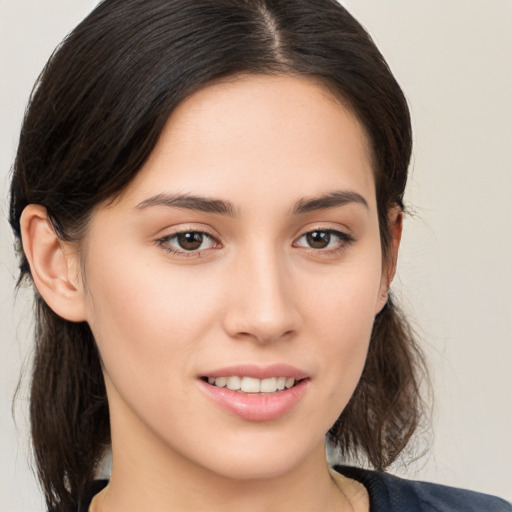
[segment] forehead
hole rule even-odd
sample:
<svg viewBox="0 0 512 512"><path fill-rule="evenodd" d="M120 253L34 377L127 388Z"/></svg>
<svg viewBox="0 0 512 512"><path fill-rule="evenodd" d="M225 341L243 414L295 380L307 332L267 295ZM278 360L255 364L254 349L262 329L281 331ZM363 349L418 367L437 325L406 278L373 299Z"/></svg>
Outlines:
<svg viewBox="0 0 512 512"><path fill-rule="evenodd" d="M252 198L275 200L272 191L281 190L281 196L318 195L333 189L351 189L365 196L370 204L374 199L374 183L369 145L364 128L348 108L325 87L312 79L287 75L245 75L211 84L187 97L172 113L151 155L135 179L123 195L138 200L144 195L171 190L178 193L206 194L237 199L236 203L245 203Z"/></svg>

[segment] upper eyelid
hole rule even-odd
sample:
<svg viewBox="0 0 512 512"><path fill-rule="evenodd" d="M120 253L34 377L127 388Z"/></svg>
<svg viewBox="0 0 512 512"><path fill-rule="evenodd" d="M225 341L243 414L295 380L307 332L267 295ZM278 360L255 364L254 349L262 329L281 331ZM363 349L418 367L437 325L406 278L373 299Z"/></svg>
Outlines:
<svg viewBox="0 0 512 512"><path fill-rule="evenodd" d="M303 236L316 231L319 231L331 233L341 237L354 240L354 238L350 231L351 230L332 227L315 226L303 231L296 235L295 240L297 240Z"/></svg>
<svg viewBox="0 0 512 512"><path fill-rule="evenodd" d="M295 235L297 238L302 235L314 231L324 231L337 232L342 233L347 235L351 235L354 229L350 227L351 222L341 222L341 219L335 219L329 220L328 218L324 218L305 223L301 223L301 227L298 227L295 232Z"/></svg>
<svg viewBox="0 0 512 512"><path fill-rule="evenodd" d="M315 226L300 232L294 236L294 239L297 239L309 233L316 231L323 231L332 233L340 235L346 237L353 237L347 230L343 230L338 228ZM204 234L218 240L219 237L208 230L201 228L188 227L181 229L177 229L164 235L158 238L170 238L177 235L185 233L189 233L194 232Z"/></svg>
<svg viewBox="0 0 512 512"><path fill-rule="evenodd" d="M170 227L160 231L165 233L161 235L157 235L157 240L168 239L181 234L186 233L200 233L208 236L216 241L219 241L219 236L214 233L213 230L206 229L203 227L196 227L188 226L185 228L178 228L174 229Z"/></svg>

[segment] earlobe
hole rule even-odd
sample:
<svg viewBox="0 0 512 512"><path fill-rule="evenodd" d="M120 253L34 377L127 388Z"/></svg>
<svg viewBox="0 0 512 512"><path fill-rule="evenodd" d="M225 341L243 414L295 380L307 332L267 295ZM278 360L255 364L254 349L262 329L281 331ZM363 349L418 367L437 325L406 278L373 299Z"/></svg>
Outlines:
<svg viewBox="0 0 512 512"><path fill-rule="evenodd" d="M83 288L80 283L78 271L78 255L76 251L72 251L70 244L60 240L48 219L46 210L43 206L31 204L24 209L20 221L23 249L28 261L34 283L44 300L55 313L67 320L75 322L86 321L86 316Z"/></svg>

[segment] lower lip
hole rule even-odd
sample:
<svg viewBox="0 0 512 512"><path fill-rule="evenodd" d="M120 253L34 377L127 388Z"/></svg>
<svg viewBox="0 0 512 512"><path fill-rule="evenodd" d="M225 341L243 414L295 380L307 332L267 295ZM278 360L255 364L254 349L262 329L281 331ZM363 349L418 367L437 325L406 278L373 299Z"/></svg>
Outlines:
<svg viewBox="0 0 512 512"><path fill-rule="evenodd" d="M268 421L276 419L282 416L294 407L302 398L305 394L309 383L309 379L304 379L291 388L274 393L264 394L249 394L241 393L224 388L217 387L209 384L203 380L199 380L200 387L212 400L225 410L243 419L253 421Z"/></svg>

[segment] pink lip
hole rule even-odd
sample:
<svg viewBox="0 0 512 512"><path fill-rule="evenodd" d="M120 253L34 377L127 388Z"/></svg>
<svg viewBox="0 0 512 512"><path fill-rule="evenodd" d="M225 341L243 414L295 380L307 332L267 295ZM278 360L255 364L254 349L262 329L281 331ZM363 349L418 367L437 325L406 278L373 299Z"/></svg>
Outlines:
<svg viewBox="0 0 512 512"><path fill-rule="evenodd" d="M252 364L242 364L216 369L208 372L201 376L206 377L211 377L246 376L261 379L273 377L282 377L293 378L297 380L305 379L309 377L307 373L292 366L285 364L275 364L264 366L260 366Z"/></svg>
<svg viewBox="0 0 512 512"><path fill-rule="evenodd" d="M207 396L225 410L243 419L253 421L267 421L279 418L291 409L299 402L306 392L310 381L309 379L304 379L293 387L279 392L266 394L246 394L224 388L217 387L202 380L198 381L201 388Z"/></svg>

